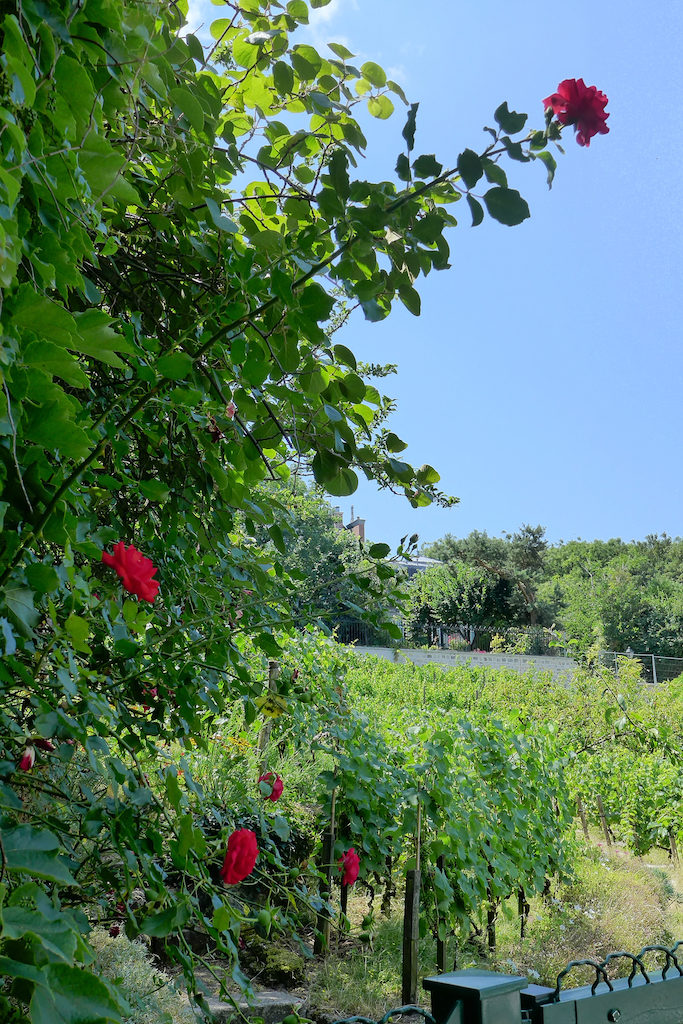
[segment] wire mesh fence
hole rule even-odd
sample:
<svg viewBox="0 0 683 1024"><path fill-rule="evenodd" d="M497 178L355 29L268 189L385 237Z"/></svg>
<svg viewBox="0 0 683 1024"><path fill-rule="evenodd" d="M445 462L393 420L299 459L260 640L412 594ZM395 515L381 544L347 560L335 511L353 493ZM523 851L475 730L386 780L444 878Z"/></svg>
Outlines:
<svg viewBox="0 0 683 1024"><path fill-rule="evenodd" d="M647 683L656 685L676 678L683 674L683 658L656 655L649 653L638 653L628 650L624 652L601 652L600 658L602 664L614 671L616 676L619 676L620 661L624 659L640 661L643 681Z"/></svg>

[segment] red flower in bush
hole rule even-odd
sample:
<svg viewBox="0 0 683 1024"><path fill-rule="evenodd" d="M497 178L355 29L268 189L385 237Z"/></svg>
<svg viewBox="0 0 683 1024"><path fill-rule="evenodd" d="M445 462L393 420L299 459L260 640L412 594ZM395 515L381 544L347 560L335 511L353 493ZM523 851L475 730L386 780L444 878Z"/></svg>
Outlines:
<svg viewBox="0 0 683 1024"><path fill-rule="evenodd" d="M158 570L154 566L151 560L147 558L131 544L127 549L123 542L119 542L114 547L113 556L103 551L101 560L107 565L115 569L122 581L124 588L131 593L148 602L152 603L156 597L160 583L152 578Z"/></svg>
<svg viewBox="0 0 683 1024"><path fill-rule="evenodd" d="M263 782L267 784L271 784L271 793L265 796L265 799L275 802L281 797L284 787L283 782L280 776L272 772L268 772L258 778L259 783Z"/></svg>
<svg viewBox="0 0 683 1024"><path fill-rule="evenodd" d="M598 134L605 134L610 131L605 122L609 116L604 109L608 101L608 97L594 86L587 87L582 79L568 79L561 82L556 93L546 98L543 102L546 109L551 108L560 123L564 125L575 125L577 142L582 146L589 146L591 138Z"/></svg>
<svg viewBox="0 0 683 1024"><path fill-rule="evenodd" d="M355 851L355 848L351 848L345 851L339 861L339 869L342 873L341 884L352 886L355 882L358 876L360 864L359 858Z"/></svg>
<svg viewBox="0 0 683 1024"><path fill-rule="evenodd" d="M24 752L19 764L19 769L23 771L28 771L33 767L36 757L35 747L31 745L26 745Z"/></svg>
<svg viewBox="0 0 683 1024"><path fill-rule="evenodd" d="M45 751L50 752L55 751L55 744L49 739L37 738L33 740L33 744L38 748Z"/></svg>
<svg viewBox="0 0 683 1024"><path fill-rule="evenodd" d="M226 855L220 874L225 884L230 885L239 883L253 871L258 854L257 840L254 832L248 829L241 829L233 832L229 837Z"/></svg>

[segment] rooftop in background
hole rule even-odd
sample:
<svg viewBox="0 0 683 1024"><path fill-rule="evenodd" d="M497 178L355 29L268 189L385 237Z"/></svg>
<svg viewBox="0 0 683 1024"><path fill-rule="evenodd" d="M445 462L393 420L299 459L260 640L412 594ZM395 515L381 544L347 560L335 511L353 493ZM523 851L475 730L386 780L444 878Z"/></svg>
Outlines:
<svg viewBox="0 0 683 1024"><path fill-rule="evenodd" d="M354 515L354 508L352 504L351 509L351 518L348 524L344 524L343 519L343 513L339 507L335 506L333 510L335 515L335 520L339 529L345 529L350 531L361 541L365 541L365 520Z"/></svg>
<svg viewBox="0 0 683 1024"><path fill-rule="evenodd" d="M404 570L409 578L415 576L418 572L422 572L434 565L444 564L439 560L420 555L409 560L404 558L393 560L391 564L396 567Z"/></svg>

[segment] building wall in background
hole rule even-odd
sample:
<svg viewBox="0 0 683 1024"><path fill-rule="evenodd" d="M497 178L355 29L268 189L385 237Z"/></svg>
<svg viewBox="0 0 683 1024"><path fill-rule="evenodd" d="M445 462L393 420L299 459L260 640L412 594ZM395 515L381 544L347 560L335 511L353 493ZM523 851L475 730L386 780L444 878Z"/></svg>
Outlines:
<svg viewBox="0 0 683 1024"><path fill-rule="evenodd" d="M400 649L396 648L355 646L354 649L359 653L383 658L390 661L401 662L409 661L416 665L433 664L446 668L452 668L459 665L482 666L511 669L520 673L533 672L550 672L556 678L571 678L578 665L573 659L559 656L541 656L452 651L444 650Z"/></svg>

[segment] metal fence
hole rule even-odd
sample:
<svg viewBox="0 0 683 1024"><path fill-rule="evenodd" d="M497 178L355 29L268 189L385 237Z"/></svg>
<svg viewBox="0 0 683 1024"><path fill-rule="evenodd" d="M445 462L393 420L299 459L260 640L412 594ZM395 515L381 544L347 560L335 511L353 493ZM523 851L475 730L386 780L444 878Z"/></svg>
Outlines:
<svg viewBox="0 0 683 1024"><path fill-rule="evenodd" d="M622 659L636 660L640 662L642 671L642 677L645 682L652 684L662 683L674 679L683 674L683 658L679 658L655 655L650 653L638 653L628 650L624 652L601 652L600 657L601 663L614 671L617 677L619 676L620 663Z"/></svg>
<svg viewBox="0 0 683 1024"><path fill-rule="evenodd" d="M679 941L671 948L658 945L647 946L636 955L623 951L610 954L602 961L590 960L573 961L558 977L554 988L531 984L523 976L507 975L476 968L442 974L424 979L423 985L431 994L432 1014L414 1005L407 1005L386 1014L378 1024L387 1024L393 1016L418 1014L429 1024L600 1024L604 1022L630 1024L683 1024L683 968L679 965L677 951L683 944ZM588 966L594 980L578 988L564 989L563 982L569 971ZM375 1024L367 1018L357 1016L335 1024ZM620 973L618 966L625 964L626 977L614 977Z"/></svg>

